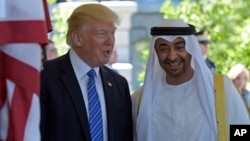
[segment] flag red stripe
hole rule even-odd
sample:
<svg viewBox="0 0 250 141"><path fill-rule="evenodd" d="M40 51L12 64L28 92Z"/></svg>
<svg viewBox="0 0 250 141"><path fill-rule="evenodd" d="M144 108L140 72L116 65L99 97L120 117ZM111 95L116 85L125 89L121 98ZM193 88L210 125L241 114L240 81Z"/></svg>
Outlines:
<svg viewBox="0 0 250 141"><path fill-rule="evenodd" d="M5 102L7 96L7 92L6 87L5 79L0 72L0 110L1 110Z"/></svg>
<svg viewBox="0 0 250 141"><path fill-rule="evenodd" d="M39 96L40 82L40 74L38 70L28 64L17 59L5 53L0 50L0 108L7 108L9 112L8 113L8 121L9 121L7 129L3 129L3 131L7 131L7 141L23 141L25 136L25 128L27 128L28 116L34 114L30 112L32 102L32 98L34 93ZM46 0L42 0L44 9L45 19L38 20L34 19L30 21L31 17L23 17L22 21L18 20L14 21L6 19L0 21L0 45L12 43L36 43L42 45L48 43L47 32L51 31L52 29L50 18L47 5ZM11 80L15 85L14 89L13 94L7 93L6 89L6 81L7 79ZM8 18L11 18L10 15L15 15L16 10L21 10L18 12L24 12L22 11L23 5L18 4L13 1L8 3L12 5L10 6L22 7L22 8L18 9L14 9L10 11ZM40 133L33 132L35 133L26 133L29 134L34 134L31 140L38 140L40 135L35 135ZM11 103L7 103L9 107L3 107L4 102L7 100L6 95ZM33 122L28 124L31 127L35 126ZM32 121L37 118L30 116ZM40 6L38 5L32 5L28 4L28 6ZM29 13L35 15L35 13Z"/></svg>
<svg viewBox="0 0 250 141"><path fill-rule="evenodd" d="M32 20L28 20L24 21L0 21L0 44L17 43L37 43L44 44L48 42L47 36L47 26L45 22L46 21Z"/></svg>
<svg viewBox="0 0 250 141"><path fill-rule="evenodd" d="M39 71L32 67L12 57L8 55L3 52L0 52L0 59L2 63L2 66L4 66L4 68L2 71L2 75L6 77L5 78L9 79L18 85L24 88L29 92L39 94L40 92L40 75Z"/></svg>
<svg viewBox="0 0 250 141"><path fill-rule="evenodd" d="M48 32L52 31L52 26L50 18L50 16L48 8L47 0L43 0L43 4L45 15L47 29L47 33Z"/></svg>
<svg viewBox="0 0 250 141"><path fill-rule="evenodd" d="M0 52L0 110L1 110L5 102L7 95L6 85L5 78L3 74L3 69L4 67L2 63L1 62L2 58L2 54Z"/></svg>
<svg viewBox="0 0 250 141"><path fill-rule="evenodd" d="M27 122L27 118L29 114L32 98L32 94L35 93L39 95L39 89L40 78L39 71L32 67L8 55L3 52L0 52L0 59L2 64L0 65L4 66L4 69L0 70L2 71L2 75L7 79L9 79L15 83L14 93L13 94L12 101L9 105L9 125L8 132L7 141L23 141L26 122Z"/></svg>
<svg viewBox="0 0 250 141"><path fill-rule="evenodd" d="M24 139L24 133L26 124L30 109L31 105L32 97L32 93L27 91L26 88L23 88L17 85L16 85L13 96L11 105L9 109L9 126L8 130L7 141L23 141Z"/></svg>

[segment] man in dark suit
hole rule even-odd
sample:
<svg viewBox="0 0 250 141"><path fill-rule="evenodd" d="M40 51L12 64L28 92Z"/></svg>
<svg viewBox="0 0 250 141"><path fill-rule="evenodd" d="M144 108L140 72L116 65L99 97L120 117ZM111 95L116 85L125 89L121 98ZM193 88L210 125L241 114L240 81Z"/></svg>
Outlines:
<svg viewBox="0 0 250 141"><path fill-rule="evenodd" d="M42 141L132 141L133 135L131 100L128 84L125 78L104 66L108 61L113 49L115 39L114 35L116 28L115 24L119 22L118 17L113 11L100 4L84 4L75 9L68 20L67 42L71 48L68 53L53 60L45 61L41 75L41 93L40 97L41 109L41 125L40 125ZM98 110L90 110L92 99L89 99L90 95L89 84L90 80L89 71L91 70L97 74L94 77L94 87L92 84L91 88L95 89L95 98L97 97L98 101L95 107L99 107ZM95 128L92 128L93 121L92 113L99 110L98 116L98 122L96 122ZM96 128L100 129L95 133Z"/></svg>
<svg viewBox="0 0 250 141"><path fill-rule="evenodd" d="M204 57L206 63L210 70L214 73L216 73L216 69L215 65L213 61L207 58L208 48L209 41L208 36L208 35L207 31L203 30L200 31L195 33L195 35L200 45L201 50L202 54Z"/></svg>

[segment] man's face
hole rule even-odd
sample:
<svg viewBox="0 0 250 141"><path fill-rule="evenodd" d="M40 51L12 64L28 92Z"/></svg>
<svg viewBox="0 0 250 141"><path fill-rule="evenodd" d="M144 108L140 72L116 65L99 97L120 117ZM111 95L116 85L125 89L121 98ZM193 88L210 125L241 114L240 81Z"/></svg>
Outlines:
<svg viewBox="0 0 250 141"><path fill-rule="evenodd" d="M112 53L108 62L109 65L111 65L117 62L117 58L118 56L116 47L115 49L114 47Z"/></svg>
<svg viewBox="0 0 250 141"><path fill-rule="evenodd" d="M206 43L199 43L201 50L203 56L206 56L208 52L208 44Z"/></svg>
<svg viewBox="0 0 250 141"><path fill-rule="evenodd" d="M89 66L93 67L97 67L101 66L105 64L109 61L110 56L111 56L115 40L115 32L116 28L112 22L104 22L100 23L96 23L90 25L80 33L80 42L81 42L80 46L75 49L77 53Z"/></svg>
<svg viewBox="0 0 250 141"><path fill-rule="evenodd" d="M154 46L156 53L158 57L159 63L161 66L165 71L168 77L175 78L181 78L181 76L189 74L186 74L192 72L191 64L191 55L189 54L188 53L185 48L185 44L186 44L184 39L180 37L179 37L174 40L175 41L170 42L161 38L157 39Z"/></svg>
<svg viewBox="0 0 250 141"><path fill-rule="evenodd" d="M47 60L55 59L57 56L57 49L56 49L54 44L53 43L49 43L46 47L46 52Z"/></svg>
<svg viewBox="0 0 250 141"><path fill-rule="evenodd" d="M241 93L242 91L246 85L247 81L247 76L245 72L243 70L233 81L236 86L239 90Z"/></svg>

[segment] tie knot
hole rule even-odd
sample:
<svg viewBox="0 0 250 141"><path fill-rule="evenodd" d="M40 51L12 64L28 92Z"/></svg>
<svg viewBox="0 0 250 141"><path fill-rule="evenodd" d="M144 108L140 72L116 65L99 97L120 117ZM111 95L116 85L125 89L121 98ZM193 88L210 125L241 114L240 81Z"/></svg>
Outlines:
<svg viewBox="0 0 250 141"><path fill-rule="evenodd" d="M95 71L96 70L92 69L90 71L89 70L87 74L89 78L93 78L95 75Z"/></svg>

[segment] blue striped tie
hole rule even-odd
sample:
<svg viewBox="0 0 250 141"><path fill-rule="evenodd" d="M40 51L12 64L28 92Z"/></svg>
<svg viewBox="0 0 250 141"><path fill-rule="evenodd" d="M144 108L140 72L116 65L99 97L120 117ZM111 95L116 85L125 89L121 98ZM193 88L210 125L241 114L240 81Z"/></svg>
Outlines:
<svg viewBox="0 0 250 141"><path fill-rule="evenodd" d="M87 88L88 93L89 115L89 123L91 136L91 140L94 141L103 141L103 133L102 116L101 107L99 97L96 89L95 82L95 74L96 76L94 69L91 69L87 74L89 78Z"/></svg>

